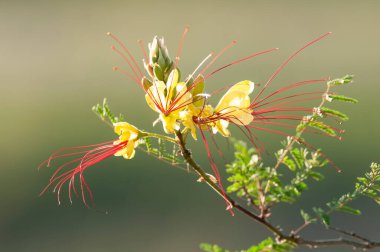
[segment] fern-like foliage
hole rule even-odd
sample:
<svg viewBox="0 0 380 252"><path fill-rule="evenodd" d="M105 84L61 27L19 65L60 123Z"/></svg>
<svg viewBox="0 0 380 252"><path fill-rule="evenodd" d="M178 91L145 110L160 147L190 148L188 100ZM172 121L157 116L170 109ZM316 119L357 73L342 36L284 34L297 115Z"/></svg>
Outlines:
<svg viewBox="0 0 380 252"><path fill-rule="evenodd" d="M324 166L327 162L321 159L318 151L312 152L303 147L294 147L283 157L282 162L289 170L293 174L293 178L289 181L285 181L274 167L265 166L254 148L247 148L246 142L234 140L235 156L235 160L227 165L227 172L232 175L227 179L232 183L226 190L230 193L236 193L238 197L245 198L251 204L257 208L264 207L269 207L280 202L292 203L308 188L307 183L307 179L321 180L323 176L317 169ZM291 138L288 138L282 145L287 146ZM282 149L277 152L278 157L285 151Z"/></svg>

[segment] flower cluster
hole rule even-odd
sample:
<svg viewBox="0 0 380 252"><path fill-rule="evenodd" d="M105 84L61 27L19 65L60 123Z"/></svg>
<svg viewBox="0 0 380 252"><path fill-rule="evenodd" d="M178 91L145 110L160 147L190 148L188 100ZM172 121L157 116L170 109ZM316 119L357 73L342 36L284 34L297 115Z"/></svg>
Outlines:
<svg viewBox="0 0 380 252"><path fill-rule="evenodd" d="M305 48L328 35L328 33L320 37L303 47L284 61L253 99L249 96L253 93L255 85L251 80L243 80L227 87L227 90L214 107L209 102L209 97L220 92L218 91L210 94L205 92L205 81L223 69L254 57L277 50L276 48L253 54L221 67L208 74L204 74L222 54L237 41L232 42L215 55L209 54L190 75L185 78L181 78L181 73L178 66L180 54L187 28L182 37L176 57L172 60L163 39L155 36L152 42L148 44L148 53L141 46L144 56L143 64L147 74L145 75L128 49L114 34L108 33L119 46L112 46L112 50L121 56L129 66L130 71L126 71L118 67L114 67L114 70L124 74L141 87L144 92L147 105L159 115L154 124L161 122L166 134L174 134L190 132L194 140L197 140L197 130L201 135L215 176L220 188L224 192L219 173L211 154L204 132L217 133L228 138L231 134L228 128L231 123L244 130L243 131L260 153L261 146L259 141L252 131L252 129L265 131L277 134L287 135L281 131L265 129L265 125L272 125L286 127L291 127L291 125L283 122L272 122L276 120L299 120L303 117L295 113L302 112L312 112L314 108L294 107L287 106L304 100L320 98L322 94L329 97L333 94L319 92L300 93L284 96L276 97L284 92L300 86L326 81L326 79L309 80L287 85L264 97L261 97L262 93L289 61ZM123 156L126 160L135 157L136 148L144 138L152 137L165 139L165 136L141 131L134 126L128 123L113 117L107 106L96 111L101 117L108 116L114 128L115 133L119 135L119 139L100 144L63 149L52 154L42 165L50 166L51 161L58 158L79 156L57 168L43 192L52 186L58 195L58 201L62 186L67 182L71 202L71 191L77 193L75 178L79 174L82 198L86 206L86 190L92 199L92 193L83 176L84 170L111 156ZM302 99L291 99L296 97L302 97ZM176 142L174 138L170 138L172 142Z"/></svg>
<svg viewBox="0 0 380 252"><path fill-rule="evenodd" d="M180 74L178 68L173 68L173 64L168 55L168 51L164 44L164 40L155 37L149 47L150 51L149 56L149 63L144 64L152 80L143 79L148 85L145 96L148 106L159 114L159 119L162 123L166 133L173 133L181 128L180 125L182 123L186 129L190 130L193 137L196 141L196 130L197 126L203 129L211 129L214 133L218 132L224 136L229 136L230 134L227 128L230 121L239 125L248 125L253 121L252 111L249 107L250 103L249 95L253 92L254 86L253 82L246 80L233 85L220 100L216 107L206 104L207 99L210 95L204 93L204 88L205 82L204 77L200 74L193 80L191 75L183 81L180 80Z"/></svg>

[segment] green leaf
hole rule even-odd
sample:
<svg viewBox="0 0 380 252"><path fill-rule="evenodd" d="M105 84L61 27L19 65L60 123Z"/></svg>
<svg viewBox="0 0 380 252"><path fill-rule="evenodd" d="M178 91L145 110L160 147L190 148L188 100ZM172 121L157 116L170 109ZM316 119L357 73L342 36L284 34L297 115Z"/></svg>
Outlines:
<svg viewBox="0 0 380 252"><path fill-rule="evenodd" d="M303 167L304 161L304 159L299 148L295 148L291 150L292 157L293 157L298 167L299 168Z"/></svg>
<svg viewBox="0 0 380 252"><path fill-rule="evenodd" d="M200 249L204 250L202 251L211 252L229 252L229 250L222 249L222 248L217 245L213 245L205 243L201 243L200 245Z"/></svg>
<svg viewBox="0 0 380 252"><path fill-rule="evenodd" d="M145 76L142 80L143 87L146 92L152 85L153 85Z"/></svg>
<svg viewBox="0 0 380 252"><path fill-rule="evenodd" d="M349 119L348 116L339 111L324 107L322 107L321 110L322 113L325 114L335 116L340 118L345 121Z"/></svg>
<svg viewBox="0 0 380 252"><path fill-rule="evenodd" d="M353 98L348 97L341 95L328 95L328 98L331 99L333 100L331 101L340 101L354 103L358 103L358 100Z"/></svg>
<svg viewBox="0 0 380 252"><path fill-rule="evenodd" d="M307 123L309 127L310 126L320 130L324 132L329 135L334 136L336 136L337 135L335 131L329 126L323 123L324 122L316 121L310 121Z"/></svg>
<svg viewBox="0 0 380 252"><path fill-rule="evenodd" d="M344 212L355 215L360 215L361 213L361 211L357 209L352 208L347 206L342 206L336 209L339 211Z"/></svg>
<svg viewBox="0 0 380 252"><path fill-rule="evenodd" d="M330 224L330 217L322 208L318 208L314 207L313 210L317 215L318 217L325 226L328 227Z"/></svg>
<svg viewBox="0 0 380 252"><path fill-rule="evenodd" d="M268 238L264 240L257 245L255 245L246 250L241 251L244 252L284 252L291 251L295 248L295 244L288 242L283 242L279 243L275 241L274 242L272 238Z"/></svg>
<svg viewBox="0 0 380 252"><path fill-rule="evenodd" d="M310 172L310 176L315 180L318 181L324 178L323 174L322 174L318 172Z"/></svg>
<svg viewBox="0 0 380 252"><path fill-rule="evenodd" d="M288 158L284 158L283 163L284 164L292 171L295 171L296 169L296 165L294 161Z"/></svg>
<svg viewBox="0 0 380 252"><path fill-rule="evenodd" d="M164 79L164 74L159 64L154 64L153 66L153 70L155 77L159 80L163 81Z"/></svg>
<svg viewBox="0 0 380 252"><path fill-rule="evenodd" d="M102 105L98 104L92 107L92 110L104 121L106 121L108 119L112 124L118 122L120 122L122 118L125 118L121 115L121 113L119 117L114 116L114 115L111 111L107 102L107 99L105 98L104 97Z"/></svg>
<svg viewBox="0 0 380 252"><path fill-rule="evenodd" d="M305 222L310 222L311 218L311 216L303 210L301 209L300 211L301 215Z"/></svg>
<svg viewBox="0 0 380 252"><path fill-rule="evenodd" d="M376 203L380 205L380 197L372 197L372 198Z"/></svg>
<svg viewBox="0 0 380 252"><path fill-rule="evenodd" d="M346 76L329 81L328 80L328 85L334 86L338 86L339 85L351 83L353 80L353 75L346 75Z"/></svg>

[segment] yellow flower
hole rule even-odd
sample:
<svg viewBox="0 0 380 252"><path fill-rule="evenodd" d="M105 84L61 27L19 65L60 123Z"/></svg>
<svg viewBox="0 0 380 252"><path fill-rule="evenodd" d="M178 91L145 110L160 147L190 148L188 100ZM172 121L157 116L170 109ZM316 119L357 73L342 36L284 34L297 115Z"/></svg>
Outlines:
<svg viewBox="0 0 380 252"><path fill-rule="evenodd" d="M145 97L147 102L151 109L159 113L159 120L163 122L163 127L166 133L174 133L175 130L179 130L181 124L178 122L179 116L180 118L179 112L185 109L188 104L191 103L191 93L187 91L186 83L182 82L178 82L179 80L179 73L177 69L174 69L170 74L166 83L157 79L153 81L153 85L149 87L146 93Z"/></svg>
<svg viewBox="0 0 380 252"><path fill-rule="evenodd" d="M230 136L230 132L227 128L230 122L239 125L248 125L253 121L252 110L249 108L250 104L250 99L249 95L253 92L254 86L253 82L246 80L233 85L225 94L221 99L215 109L210 105L204 105L204 100L197 99L193 104L188 105L186 110L180 112L180 118L183 125L190 130L193 137L196 141L196 131L197 125L203 130L208 130L211 128L214 134L219 133L226 137Z"/></svg>
<svg viewBox="0 0 380 252"><path fill-rule="evenodd" d="M194 140L197 140L196 131L196 124L194 121L194 117L197 118L207 118L213 115L213 111L214 111L211 105L205 105L201 107L198 107L193 104L192 104L188 106L187 110L181 111L180 114L180 118L184 126L191 131L191 134ZM203 129L206 130L208 129L208 125L197 124Z"/></svg>
<svg viewBox="0 0 380 252"><path fill-rule="evenodd" d="M135 153L135 149L138 145L139 143L139 139L140 131L134 126L126 122L117 122L119 123L114 123L114 129L115 133L119 135L119 140L114 142L114 145L121 144L119 143L125 142L127 143L125 147L118 151L113 155L118 156L122 156L126 159L131 159L134 157Z"/></svg>
<svg viewBox="0 0 380 252"><path fill-rule="evenodd" d="M214 134L219 133L226 137L230 136L230 132L227 128L230 122L239 125L248 125L253 121L252 110L249 108L250 104L250 99L249 95L253 92L254 87L254 83L248 80L244 80L232 86L225 94L214 109L209 105L203 105L203 102L196 106L196 102L188 106L187 110L180 113L181 120L185 127L191 130L193 138L196 139L196 124L203 130L207 130L211 127Z"/></svg>
<svg viewBox="0 0 380 252"><path fill-rule="evenodd" d="M232 86L221 99L218 104L215 108L214 113L221 118L215 122L215 126L213 128L214 133L218 132L227 137L231 135L227 128L230 122L239 125L246 125L250 124L253 120L252 111L249 107L250 105L250 99L249 95L253 92L254 88L254 83L248 80L244 80Z"/></svg>

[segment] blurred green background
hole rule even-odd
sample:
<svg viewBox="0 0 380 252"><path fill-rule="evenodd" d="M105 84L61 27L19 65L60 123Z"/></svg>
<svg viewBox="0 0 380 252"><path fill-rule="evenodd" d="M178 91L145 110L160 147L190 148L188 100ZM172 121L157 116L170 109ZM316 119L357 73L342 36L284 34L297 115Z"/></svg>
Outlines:
<svg viewBox="0 0 380 252"><path fill-rule="evenodd" d="M189 72L211 51L218 50L235 38L240 42L221 58L214 68L255 52L278 46L280 51L240 64L220 73L209 81L209 91L247 78L262 84L281 62L291 53L309 41L328 31L333 31L333 35L308 49L287 66L272 85L272 90L299 80L331 76L339 77L347 73L355 74L355 84L336 90L360 100L358 105L345 104L337 106L350 115L351 120L342 126L346 129L345 140L341 142L310 136L309 141L321 148L345 171L338 175L331 166L323 171L327 177L317 188L314 183L299 201L307 211L313 205L319 205L351 189L356 175L362 174L372 161L379 161L379 87L380 1L190 1L0 1L0 95L1 131L0 188L0 251L198 251L199 242L212 242L230 249L242 249L267 237L269 233L259 225L247 220L239 214L232 218L224 209L226 204L203 184L195 183L196 177L168 166L141 152L133 160L127 161L120 158L112 158L88 170L86 175L95 195L97 210L88 210L77 199L71 207L65 196L61 206L57 206L55 195L50 192L40 198L38 194L51 174L53 168L44 168L38 173L35 168L52 152L60 148L96 143L114 138L112 130L100 122L90 109L96 103L107 97L115 111L125 112L128 121L141 128L153 129L151 125L156 116L145 104L142 91L125 77L112 71L113 65L126 66L109 48L114 43L104 34L109 31L118 35L138 58L142 58L136 39L148 41L155 35L163 35L173 55L185 25L190 25L191 29L186 39L180 63L183 73ZM380 240L380 227L379 208L367 199L354 203L363 210L363 216L334 215L334 223L349 230L354 229L373 239ZM274 221L289 229L300 223L298 206L282 205L275 209ZM269 151L277 150L280 138L262 135ZM327 238L323 228L315 227L304 233L309 238ZM202 147L198 147L198 161L207 167L207 161ZM347 248L326 248L319 251L347 251ZM157 126L154 130L162 132L162 128Z"/></svg>

